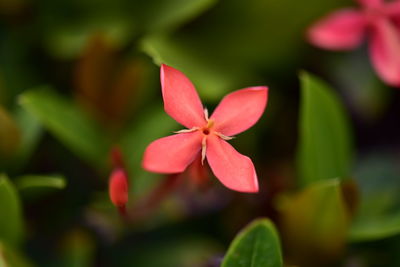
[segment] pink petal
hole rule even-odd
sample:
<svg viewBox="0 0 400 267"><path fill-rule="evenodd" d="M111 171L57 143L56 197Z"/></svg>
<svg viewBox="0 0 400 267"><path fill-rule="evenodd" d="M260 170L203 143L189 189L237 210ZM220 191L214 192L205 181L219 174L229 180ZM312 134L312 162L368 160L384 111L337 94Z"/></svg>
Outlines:
<svg viewBox="0 0 400 267"><path fill-rule="evenodd" d="M396 24L398 30L399 29L400 31L400 1L393 1L395 2L390 2L386 4L384 8L386 13L392 21Z"/></svg>
<svg viewBox="0 0 400 267"><path fill-rule="evenodd" d="M198 154L201 148L202 135L197 131L190 133L182 133L158 139L153 142L146 148L142 164L144 169L152 172L161 173L178 173L183 172L186 168L195 158Z"/></svg>
<svg viewBox="0 0 400 267"><path fill-rule="evenodd" d="M396 30L394 25L387 20L382 19L373 24L371 35L370 52L371 57L373 65L378 74L384 82L392 86L400 86L400 33Z"/></svg>
<svg viewBox="0 0 400 267"><path fill-rule="evenodd" d="M308 30L308 38L311 43L321 48L335 50L346 50L355 48L361 43L364 32L366 28L366 20L364 16L361 12L351 9L344 9L339 11L332 13L316 23Z"/></svg>
<svg viewBox="0 0 400 267"><path fill-rule="evenodd" d="M258 183L255 169L251 159L237 152L229 143L214 135L210 135L207 139L207 160L215 176L227 187L233 190L251 193L258 192Z"/></svg>
<svg viewBox="0 0 400 267"><path fill-rule="evenodd" d="M161 67L161 71L160 76L161 76L162 92L164 103L164 108L167 113L178 122L188 128L192 128L196 126L201 126L206 123L204 118L203 107L195 88L189 79L181 72L169 66L163 64Z"/></svg>
<svg viewBox="0 0 400 267"><path fill-rule="evenodd" d="M128 201L128 181L127 176L124 170L119 168L116 168L112 173L110 177L109 184L109 195L111 200L114 205L120 207L120 206L124 206Z"/></svg>
<svg viewBox="0 0 400 267"><path fill-rule="evenodd" d="M215 131L221 132L223 134L229 136L237 134L246 130L256 123L264 112L267 103L268 93L268 88L263 86L258 87L252 87L239 90L226 95L217 107L210 118L215 121Z"/></svg>

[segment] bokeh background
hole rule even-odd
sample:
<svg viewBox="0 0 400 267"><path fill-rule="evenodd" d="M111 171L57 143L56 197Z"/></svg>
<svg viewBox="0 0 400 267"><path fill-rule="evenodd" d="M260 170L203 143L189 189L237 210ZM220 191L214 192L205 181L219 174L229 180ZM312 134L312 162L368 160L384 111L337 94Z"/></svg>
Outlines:
<svg viewBox="0 0 400 267"><path fill-rule="evenodd" d="M17 197L11 204L0 196L0 266L49 266L218 266L230 243L240 229L256 217L269 217L275 222L280 232L286 263L302 266L400 266L400 99L400 90L383 85L372 69L366 44L350 52L331 52L312 47L304 37L307 27L322 16L338 8L356 4L346 0L146 0L0 0L0 172ZM169 183L171 177L148 173L141 169L140 162L144 149L152 141L182 128L163 112L159 78L159 63L165 63L182 71L193 81L205 105L212 111L224 94L247 86L266 85L270 87L268 107L258 124L231 142L237 150L253 159L259 176L260 194L242 194L225 189L213 176L204 185L193 182L193 174L185 173L177 185ZM318 76L329 85L348 123L348 140L351 153L348 170L335 180L309 187L303 186L298 165L300 125L302 91L299 76L304 71ZM112 168L110 153L113 147L120 147L129 174L130 188L128 211L139 214L131 221L124 220L110 201L107 192L108 178ZM329 134L336 127L328 124L324 130L328 135L323 142L330 143ZM329 159L330 150L322 146L317 149Z"/></svg>

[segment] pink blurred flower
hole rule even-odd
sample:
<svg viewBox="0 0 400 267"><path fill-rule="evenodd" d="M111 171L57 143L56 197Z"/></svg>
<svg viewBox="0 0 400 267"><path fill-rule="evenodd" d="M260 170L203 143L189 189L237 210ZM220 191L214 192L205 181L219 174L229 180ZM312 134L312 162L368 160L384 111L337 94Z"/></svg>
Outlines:
<svg viewBox="0 0 400 267"><path fill-rule="evenodd" d="M124 170L119 168L117 168L111 173L109 181L109 195L112 202L116 207L125 207L125 206L128 201L128 181L127 176Z"/></svg>
<svg viewBox="0 0 400 267"><path fill-rule="evenodd" d="M308 36L310 42L319 47L332 50L347 50L355 48L362 42L364 35L368 36L370 56L373 65L376 71L383 81L392 86L400 87L400 1L385 2L384 0L357 0L361 6L361 9L347 8L339 10L330 14L315 24L309 29Z"/></svg>
<svg viewBox="0 0 400 267"><path fill-rule="evenodd" d="M226 140L231 140L231 136L243 132L255 124L262 115L267 103L268 88L263 86L247 88L233 92L225 96L210 118L206 109L204 109L195 88L189 79L181 72L167 65L161 65L161 76L162 92L165 111L175 120L187 128L178 132L174 135L158 139L149 145L144 153L143 166L148 171L160 173L180 173L200 155L203 162L206 158L215 176L228 188L242 192L258 192L258 184L256 172L251 159L237 152Z"/></svg>

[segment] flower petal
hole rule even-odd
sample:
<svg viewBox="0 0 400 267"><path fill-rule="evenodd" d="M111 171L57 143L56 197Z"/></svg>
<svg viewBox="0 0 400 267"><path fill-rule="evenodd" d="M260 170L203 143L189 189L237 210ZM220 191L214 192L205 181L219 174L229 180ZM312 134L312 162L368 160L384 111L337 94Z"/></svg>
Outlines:
<svg viewBox="0 0 400 267"><path fill-rule="evenodd" d="M400 1L394 1L386 4L384 7L386 13L390 18L396 25L399 30L400 28Z"/></svg>
<svg viewBox="0 0 400 267"><path fill-rule="evenodd" d="M225 96L217 107L210 118L215 121L215 131L219 132L227 136L235 135L248 129L256 123L264 112L267 103L268 93L268 88L263 86L251 87L235 91Z"/></svg>
<svg viewBox="0 0 400 267"><path fill-rule="evenodd" d="M311 43L321 48L335 50L345 50L355 48L361 43L364 32L366 28L366 19L362 13L353 9L344 9L330 14L312 26L308 32L308 38Z"/></svg>
<svg viewBox="0 0 400 267"><path fill-rule="evenodd" d="M371 36L370 49L370 53L373 65L378 74L384 82L392 86L400 86L400 34L397 30L394 25L387 20L381 19L373 24Z"/></svg>
<svg viewBox="0 0 400 267"><path fill-rule="evenodd" d="M120 168L116 168L112 173L110 177L109 184L109 195L112 202L115 206L124 206L128 201L128 179L126 174L124 170Z"/></svg>
<svg viewBox="0 0 400 267"><path fill-rule="evenodd" d="M213 136L210 135L207 139L207 160L213 172L220 182L232 190L251 193L258 192L258 184L256 172L253 164L250 158L239 153L228 143L215 135Z"/></svg>
<svg viewBox="0 0 400 267"><path fill-rule="evenodd" d="M189 79L181 72L164 64L161 67L161 72L160 74L161 78L162 92L164 103L164 108L167 113L178 122L188 128L192 128L196 126L201 126L206 123L204 118L203 107L195 88Z"/></svg>
<svg viewBox="0 0 400 267"><path fill-rule="evenodd" d="M195 158L198 154L201 148L201 143L202 137L198 131L190 133L183 133L165 137L154 141L146 148L142 164L143 168L149 171L159 173L178 173L183 172L186 168Z"/></svg>

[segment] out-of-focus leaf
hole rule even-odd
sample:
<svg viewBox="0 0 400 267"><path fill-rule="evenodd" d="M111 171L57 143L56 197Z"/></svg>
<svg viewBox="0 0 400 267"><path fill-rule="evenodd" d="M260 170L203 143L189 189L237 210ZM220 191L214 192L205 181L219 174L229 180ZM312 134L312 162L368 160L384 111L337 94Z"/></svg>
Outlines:
<svg viewBox="0 0 400 267"><path fill-rule="evenodd" d="M14 182L16 187L19 191L24 200L31 201L36 199L47 195L54 192L54 191L64 189L66 186L66 181L64 177L60 175L26 175L15 178Z"/></svg>
<svg viewBox="0 0 400 267"><path fill-rule="evenodd" d="M344 109L338 97L330 87L316 77L306 73L301 74L301 99L299 125L298 164L300 179L300 184L304 186L320 180L338 177L342 178L346 178L350 173L352 162L352 138L347 117Z"/></svg>
<svg viewBox="0 0 400 267"><path fill-rule="evenodd" d="M149 0L147 1L135 0L130 2L133 19L136 25L141 25L142 31L149 32L170 30L197 16L216 3L218 0L194 0L190 1L182 0Z"/></svg>
<svg viewBox="0 0 400 267"><path fill-rule="evenodd" d="M48 188L61 189L65 188L66 184L66 181L64 177L60 175L51 175L53 176L47 175L23 175L25 176L17 177L15 181L16 187L20 190L25 190L37 188Z"/></svg>
<svg viewBox="0 0 400 267"><path fill-rule="evenodd" d="M20 131L16 123L10 114L4 109L0 105L0 157L10 157L14 154L20 143Z"/></svg>
<svg viewBox="0 0 400 267"><path fill-rule="evenodd" d="M323 263L336 258L341 254L345 245L350 219L349 213L341 190L341 183L339 179L332 179L317 182L307 187L303 191L291 196L283 196L280 200L279 207L281 215L282 236L290 263L308 266L324 266Z"/></svg>
<svg viewBox="0 0 400 267"><path fill-rule="evenodd" d="M159 176L159 175L150 173L143 170L141 166L142 157L146 147L153 141L166 135L172 134L172 131L177 129L177 123L168 116L161 107L157 108L150 108L147 112L143 112L144 116L130 129L124 135L120 143L123 153L127 162L128 171L132 180L132 189L137 197L138 194L144 194L154 183Z"/></svg>
<svg viewBox="0 0 400 267"><path fill-rule="evenodd" d="M4 243L0 242L0 267L29 267L33 266L22 254L17 251L12 249L8 246L7 247Z"/></svg>
<svg viewBox="0 0 400 267"><path fill-rule="evenodd" d="M261 77L255 77L255 69L260 68L276 71L290 63L294 66L299 62L302 52L305 47L305 32L307 27L317 19L334 8L349 2L345 0L330 0L322 1L316 0L298 1L286 0L276 1L250 0L245 2L238 0L221 1L211 10L198 19L195 25L189 29L184 28L167 36L163 35L149 36L145 38L143 46L145 51L157 62L161 61L179 69L188 75L198 87L202 96L214 100L218 99L228 91L234 90L246 86L250 86Z"/></svg>
<svg viewBox="0 0 400 267"><path fill-rule="evenodd" d="M245 267L249 266L270 267L278 267L283 266L280 244L278 235L272 222L267 219L258 219L246 227L239 233L230 246L221 266L222 267Z"/></svg>
<svg viewBox="0 0 400 267"><path fill-rule="evenodd" d="M21 134L21 141L17 152L13 160L13 164L17 165L17 167L23 165L28 160L36 146L38 142L42 132L42 128L39 122L32 114L28 112L24 109L18 106L16 112L15 110L16 122L19 126Z"/></svg>
<svg viewBox="0 0 400 267"><path fill-rule="evenodd" d="M351 241L367 241L380 239L400 234L400 212L399 208L400 202L400 162L399 158L392 154L378 154L376 155L367 157L359 162L359 166L356 170L355 176L361 191L361 202L358 209L350 230L349 237Z"/></svg>
<svg viewBox="0 0 400 267"><path fill-rule="evenodd" d="M47 88L39 88L27 92L20 96L20 103L27 111L32 113L44 126L48 130L63 143L80 157L91 163L100 169L105 168L110 142L104 134L104 131L99 128L98 125L83 112L73 103L56 94Z"/></svg>
<svg viewBox="0 0 400 267"><path fill-rule="evenodd" d="M23 236L23 223L21 205L19 197L13 185L9 180L5 174L0 174L0 212L1 216L0 225L0 241L13 246L17 246L21 243Z"/></svg>

